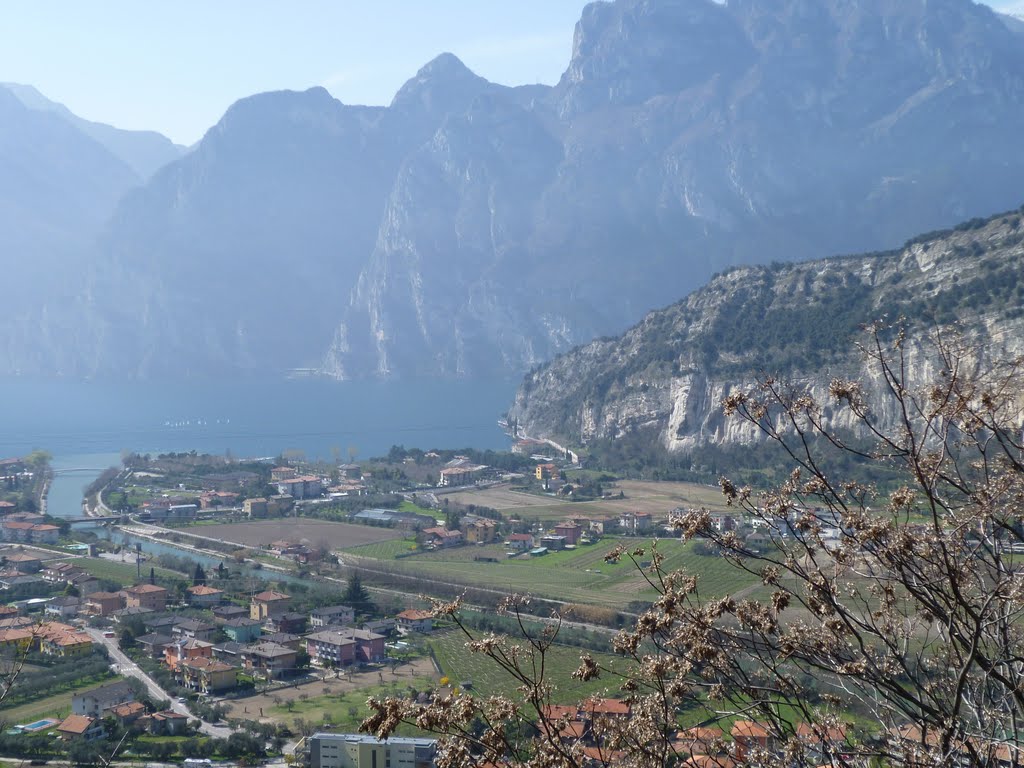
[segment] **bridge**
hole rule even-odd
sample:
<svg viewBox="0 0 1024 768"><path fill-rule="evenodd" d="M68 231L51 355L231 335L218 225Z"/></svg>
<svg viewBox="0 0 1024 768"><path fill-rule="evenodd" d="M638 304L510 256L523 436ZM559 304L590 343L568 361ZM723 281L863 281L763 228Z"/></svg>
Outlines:
<svg viewBox="0 0 1024 768"><path fill-rule="evenodd" d="M89 525L107 522L120 522L123 518L120 516L104 516L100 517L84 517L80 518L66 519L70 525Z"/></svg>

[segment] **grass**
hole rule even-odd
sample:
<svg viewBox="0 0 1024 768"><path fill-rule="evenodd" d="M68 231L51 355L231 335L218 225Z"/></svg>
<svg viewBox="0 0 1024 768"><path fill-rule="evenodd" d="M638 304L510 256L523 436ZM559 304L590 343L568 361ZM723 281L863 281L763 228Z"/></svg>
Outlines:
<svg viewBox="0 0 1024 768"><path fill-rule="evenodd" d="M404 501L399 504L398 511L402 512L426 515L432 517L436 517L438 513L437 510L435 510L417 505L409 501Z"/></svg>
<svg viewBox="0 0 1024 768"><path fill-rule="evenodd" d="M70 714L71 708L71 699L74 693L102 684L103 680L89 679L69 689L35 701L28 702L16 707L0 708L0 720L11 725L31 723L46 718L63 718Z"/></svg>
<svg viewBox="0 0 1024 768"><path fill-rule="evenodd" d="M73 563L99 579L106 579L124 584L133 584L138 580L136 565L106 560L99 558L78 558ZM181 579L185 574L154 565L145 561L142 565L143 578L148 578L150 568L153 568L157 577L169 579Z"/></svg>
<svg viewBox="0 0 1024 768"><path fill-rule="evenodd" d="M393 560L388 566L400 572L455 583L526 593L572 602L620 608L635 600L652 600L657 594L634 564L625 557L617 563L606 563L604 557L620 541L631 549L650 546L650 539L618 539L610 537L598 543L534 558L526 556L504 559L504 549L500 544L483 547L468 546L424 553L394 561L395 550L381 547L376 549L362 548L350 550L353 554ZM707 597L717 597L733 593L757 583L757 578L736 568L722 558L696 555L691 544L672 539L659 541L658 548L666 557L664 567L669 570L684 569L699 576L701 594ZM500 562L477 562L475 557L496 557ZM650 556L646 555L638 561L645 562Z"/></svg>
<svg viewBox="0 0 1024 768"><path fill-rule="evenodd" d="M417 546L414 538L398 539L362 545L343 550L355 554L382 560L394 560L396 556L409 553Z"/></svg>
<svg viewBox="0 0 1024 768"><path fill-rule="evenodd" d="M471 652L465 647L466 637L456 629L431 637L429 644L442 671L454 687L466 681L472 681L472 692L478 696L503 695L519 698L516 688L518 684L514 677L485 655ZM553 703L575 703L593 695L614 695L618 685L617 676L583 682L572 678L572 673L579 667L581 649L567 646L552 646L545 656L545 676L554 686ZM601 666L624 672L628 669L628 661L616 656L587 651Z"/></svg>
<svg viewBox="0 0 1024 768"><path fill-rule="evenodd" d="M330 724L336 732L358 732L360 723L371 713L366 704L368 698L377 698L406 694L410 686L420 692L434 687L435 683L430 677L416 677L394 682L390 684L366 687L340 694L333 694L296 700L291 703L291 708L284 704L272 707L268 713L278 721L287 722L302 719L316 723ZM399 735L414 735L420 732L407 728L402 728Z"/></svg>

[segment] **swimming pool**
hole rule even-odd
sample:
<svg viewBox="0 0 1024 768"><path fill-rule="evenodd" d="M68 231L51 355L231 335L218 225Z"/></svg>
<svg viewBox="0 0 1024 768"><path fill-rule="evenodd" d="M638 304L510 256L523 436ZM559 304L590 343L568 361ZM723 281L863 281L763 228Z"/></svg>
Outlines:
<svg viewBox="0 0 1024 768"><path fill-rule="evenodd" d="M35 732L47 729L57 724L60 721L53 719L45 719L24 725L18 725L16 728L24 732Z"/></svg>

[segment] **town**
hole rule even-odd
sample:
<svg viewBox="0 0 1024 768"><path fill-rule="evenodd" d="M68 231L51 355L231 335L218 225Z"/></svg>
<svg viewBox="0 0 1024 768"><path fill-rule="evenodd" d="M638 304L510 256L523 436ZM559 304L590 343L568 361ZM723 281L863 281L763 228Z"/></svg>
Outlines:
<svg viewBox="0 0 1024 768"><path fill-rule="evenodd" d="M569 456L541 443L519 440L511 453L490 455L397 449L378 460L329 464L294 457L263 461L183 454L148 457L131 454L86 489L85 507L91 516L73 522L45 516L45 456L7 459L0 513L0 587L7 603L0 611L0 643L11 682L0 711L9 729L2 739L5 754L65 756L83 764L107 752L153 759L262 760L276 755L315 766L370 765L369 753L428 766L435 742L420 732L379 744L359 730L367 696L400 691L423 698L450 695L461 688L500 692L509 682L472 675L462 660L461 639L429 610L422 594L472 593L483 626L504 585L556 598L567 572L591 576L592 585L579 584L573 615L592 626L565 640L569 660L584 646L608 649L611 633L637 605L632 571L622 563L603 563L604 554L622 538L674 535L667 526L678 499L643 497L638 487L583 468ZM600 749L591 726L592 717L629 714L600 688L567 684L558 713L573 701L590 701L571 716L568 732ZM702 558L676 540L675 558ZM715 518L719 526L743 527L724 511ZM175 554L151 554L148 545L157 543ZM446 572L444 588L429 582ZM621 591L607 592L610 577Z"/></svg>

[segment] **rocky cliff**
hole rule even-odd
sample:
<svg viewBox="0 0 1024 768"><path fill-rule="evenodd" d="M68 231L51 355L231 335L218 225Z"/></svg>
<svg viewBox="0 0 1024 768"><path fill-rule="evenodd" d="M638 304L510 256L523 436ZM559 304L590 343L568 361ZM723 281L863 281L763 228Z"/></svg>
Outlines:
<svg viewBox="0 0 1024 768"><path fill-rule="evenodd" d="M670 452L687 453L700 446L750 444L760 439L751 425L723 417L721 402L731 391L752 387L761 375L778 375L813 392L824 402L831 376L861 376L861 358L855 347L863 323L906 316L916 337L910 347L909 370L913 382L924 383L937 371L920 341L932 329L955 323L972 339L981 356L993 358L1024 353L1024 208L1017 212L967 223L952 231L916 238L899 251L791 264L730 269L682 301L650 314L619 338L598 340L562 356L525 376L509 414L530 435L554 438L575 445L639 435L655 441ZM841 410L827 415L833 424L847 425L851 414ZM882 383L868 379L868 389ZM882 421L893 416L879 411Z"/></svg>

